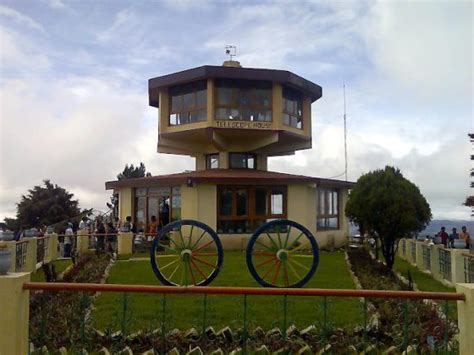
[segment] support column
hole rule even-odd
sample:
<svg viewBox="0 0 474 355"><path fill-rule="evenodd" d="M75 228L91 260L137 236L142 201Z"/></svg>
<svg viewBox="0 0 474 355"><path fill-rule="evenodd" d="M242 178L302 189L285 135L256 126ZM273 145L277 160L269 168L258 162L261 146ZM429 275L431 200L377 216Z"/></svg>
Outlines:
<svg viewBox="0 0 474 355"><path fill-rule="evenodd" d="M465 281L464 268L464 260L463 253L467 252L466 251L465 249L452 249L450 250L451 254L451 279L453 283L464 283Z"/></svg>
<svg viewBox="0 0 474 355"><path fill-rule="evenodd" d="M59 243L58 238L58 234L56 233L53 233L49 234L49 250L50 260L51 262L56 260L58 257L58 247Z"/></svg>
<svg viewBox="0 0 474 355"><path fill-rule="evenodd" d="M0 323L0 347L2 354L28 354L28 336L29 314L29 291L23 290L23 284L30 281L30 273L11 273L0 277L0 298L1 302Z"/></svg>
<svg viewBox="0 0 474 355"><path fill-rule="evenodd" d="M33 238L25 238L28 242L27 246L26 261L25 265L23 270L26 272L36 272L37 256L37 240L34 236Z"/></svg>
<svg viewBox="0 0 474 355"><path fill-rule="evenodd" d="M456 286L456 291L459 293L463 293L466 297L465 301L457 301L458 322L459 332L460 355L465 355L472 354L472 350L474 349L474 333L472 330L472 326L474 323L474 284L458 283Z"/></svg>
<svg viewBox="0 0 474 355"><path fill-rule="evenodd" d="M133 237L133 233L131 232L119 232L118 235L118 255L132 254Z"/></svg>
<svg viewBox="0 0 474 355"><path fill-rule="evenodd" d="M85 253L88 252L89 248L89 234L87 230L78 230L77 233L77 251L80 255Z"/></svg>
<svg viewBox="0 0 474 355"><path fill-rule="evenodd" d="M424 267L423 248L426 244L425 242L417 241L416 242L416 265L419 270L426 271Z"/></svg>
<svg viewBox="0 0 474 355"><path fill-rule="evenodd" d="M433 277L434 278L439 281L444 280L444 279L440 272L440 266L439 259L440 261L439 254L439 250L443 247L439 245L433 245L431 250L431 273Z"/></svg>

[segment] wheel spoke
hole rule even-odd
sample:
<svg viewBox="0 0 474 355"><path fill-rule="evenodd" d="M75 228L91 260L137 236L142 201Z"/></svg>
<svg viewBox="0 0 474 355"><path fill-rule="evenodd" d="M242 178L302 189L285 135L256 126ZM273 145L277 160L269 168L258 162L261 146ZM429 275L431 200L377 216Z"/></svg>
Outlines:
<svg viewBox="0 0 474 355"><path fill-rule="evenodd" d="M287 246L290 234L291 228L291 226L289 226L288 229L286 236L285 241L283 248L286 249L287 249Z"/></svg>
<svg viewBox="0 0 474 355"><path fill-rule="evenodd" d="M192 253L194 257L195 256L218 256L218 253L216 252L212 253Z"/></svg>
<svg viewBox="0 0 474 355"><path fill-rule="evenodd" d="M286 286L289 286L288 268L287 262L285 262L284 265L284 273Z"/></svg>
<svg viewBox="0 0 474 355"><path fill-rule="evenodd" d="M278 261L276 270L272 280L272 283L275 284L278 274L279 276L279 271L281 266L281 262L279 261Z"/></svg>
<svg viewBox="0 0 474 355"><path fill-rule="evenodd" d="M291 245L288 249L289 250L293 249L292 248L299 240L304 234L304 232L301 232L299 235Z"/></svg>
<svg viewBox="0 0 474 355"><path fill-rule="evenodd" d="M191 228L189 236L187 248L189 248L191 244L193 231L194 225L191 225Z"/></svg>
<svg viewBox="0 0 474 355"><path fill-rule="evenodd" d="M169 266L170 266L180 261L180 259L178 256L177 259L161 267L159 267L161 271L162 271Z"/></svg>
<svg viewBox="0 0 474 355"><path fill-rule="evenodd" d="M289 250L288 252L291 254L292 254L297 251L304 248L305 247L307 246L303 243L300 244L300 245L295 248Z"/></svg>
<svg viewBox="0 0 474 355"><path fill-rule="evenodd" d="M164 248L165 249L172 251L176 253L178 252L177 250L166 245L159 243L157 245Z"/></svg>
<svg viewBox="0 0 474 355"><path fill-rule="evenodd" d="M190 261L191 263L200 274L203 278L205 281L207 278L207 277L195 262L191 259Z"/></svg>
<svg viewBox="0 0 474 355"><path fill-rule="evenodd" d="M213 242L214 244L214 240L210 240L210 241L199 247L198 249L194 250L194 252L199 252L197 251L201 250L206 247L212 244Z"/></svg>
<svg viewBox="0 0 474 355"><path fill-rule="evenodd" d="M298 280L302 278L301 277L296 270L293 265L289 262L287 263L291 271L295 274L298 279Z"/></svg>
<svg viewBox="0 0 474 355"><path fill-rule="evenodd" d="M169 277L168 280L171 281L174 275L179 268L180 268L181 264L178 264Z"/></svg>
<svg viewBox="0 0 474 355"><path fill-rule="evenodd" d="M291 258L288 258L288 260L296 265L297 265L301 268L308 270L311 268L307 266L303 264L302 264Z"/></svg>
<svg viewBox="0 0 474 355"><path fill-rule="evenodd" d="M265 245L257 240L256 239L255 244L257 244L261 246L267 250L269 251L273 251L273 249L272 248Z"/></svg>
<svg viewBox="0 0 474 355"><path fill-rule="evenodd" d="M266 233L271 242L277 251L279 249L278 245L276 243L267 231Z"/></svg>
<svg viewBox="0 0 474 355"><path fill-rule="evenodd" d="M275 258L274 260L274 264L270 266L270 267L267 271L262 277L263 280L264 278L265 280L266 276L268 276L273 269L273 265L274 266L278 263L278 259Z"/></svg>
<svg viewBox="0 0 474 355"><path fill-rule="evenodd" d="M182 234L182 230L181 227L183 226L180 226L179 229L179 233L182 244L182 247L185 248L186 248L186 244L184 240L184 238Z"/></svg>
<svg viewBox="0 0 474 355"><path fill-rule="evenodd" d="M193 250L198 244L206 233L206 231L204 230L198 239L190 249Z"/></svg>
<svg viewBox="0 0 474 355"><path fill-rule="evenodd" d="M164 258L174 257L178 257L178 255L176 254L159 254L154 256L159 259Z"/></svg>
<svg viewBox="0 0 474 355"><path fill-rule="evenodd" d="M312 258L315 256L312 254L305 254L295 253L297 254L292 254L292 257L305 258Z"/></svg>
<svg viewBox="0 0 474 355"><path fill-rule="evenodd" d="M255 264L255 268L257 268L261 266L265 265L277 259L276 258L274 255L273 258L270 259L260 263L256 265Z"/></svg>
<svg viewBox="0 0 474 355"><path fill-rule="evenodd" d="M194 261L195 260L203 264L210 266L211 268L215 268L215 265L213 265L207 262L196 257L194 257Z"/></svg>
<svg viewBox="0 0 474 355"><path fill-rule="evenodd" d="M258 252L253 252L253 255L260 256L275 257L276 254L274 253L261 252L257 251Z"/></svg>
<svg viewBox="0 0 474 355"><path fill-rule="evenodd" d="M189 273L190 272L193 284L194 285L196 285L196 283L194 275L191 267L191 264L188 260L187 264L189 269Z"/></svg>
<svg viewBox="0 0 474 355"><path fill-rule="evenodd" d="M280 229L278 225L277 228L276 227L278 241L279 249L282 249L283 247L280 234Z"/></svg>

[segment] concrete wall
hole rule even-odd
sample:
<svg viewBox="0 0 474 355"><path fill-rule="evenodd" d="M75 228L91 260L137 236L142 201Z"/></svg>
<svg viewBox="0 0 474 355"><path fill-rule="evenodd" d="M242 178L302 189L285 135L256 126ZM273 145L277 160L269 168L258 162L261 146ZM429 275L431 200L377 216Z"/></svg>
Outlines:
<svg viewBox="0 0 474 355"><path fill-rule="evenodd" d="M133 193L132 188L128 187L123 188L119 189L119 217L121 221L125 221L126 217L129 216L133 216Z"/></svg>

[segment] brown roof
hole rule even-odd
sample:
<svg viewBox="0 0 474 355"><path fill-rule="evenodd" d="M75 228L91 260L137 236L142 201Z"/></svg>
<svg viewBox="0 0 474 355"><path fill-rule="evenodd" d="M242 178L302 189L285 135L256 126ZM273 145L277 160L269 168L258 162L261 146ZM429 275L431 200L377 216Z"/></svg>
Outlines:
<svg viewBox="0 0 474 355"><path fill-rule="evenodd" d="M111 189L123 187L147 187L165 185L181 185L186 184L190 180L197 183L202 182L208 183L229 184L271 184L294 183L315 183L320 186L350 188L354 185L354 183L345 181L306 176L267 171L247 169L213 169L209 170L195 171L149 177L137 178L114 181L109 181L105 183L106 189Z"/></svg>
<svg viewBox="0 0 474 355"><path fill-rule="evenodd" d="M322 97L322 87L291 72L284 70L267 69L245 68L221 66L213 66L207 65L203 66L149 79L149 102L150 106L159 107L159 100L158 93L161 88L209 78L225 78L230 79L261 80L279 82L300 90L310 95L313 102Z"/></svg>

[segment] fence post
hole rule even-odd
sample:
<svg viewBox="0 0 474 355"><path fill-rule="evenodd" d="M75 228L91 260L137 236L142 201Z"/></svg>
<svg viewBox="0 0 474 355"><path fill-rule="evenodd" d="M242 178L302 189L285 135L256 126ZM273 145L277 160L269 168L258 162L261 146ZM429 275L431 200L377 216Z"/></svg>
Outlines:
<svg viewBox="0 0 474 355"><path fill-rule="evenodd" d="M454 283L464 283L465 281L464 266L464 258L463 253L467 252L466 251L465 249L452 249L450 250L451 254L451 281Z"/></svg>
<svg viewBox="0 0 474 355"><path fill-rule="evenodd" d="M443 277L440 272L440 249L443 247L439 245L432 245L431 248L431 273L433 277L434 278L439 281L443 280Z"/></svg>
<svg viewBox="0 0 474 355"><path fill-rule="evenodd" d="M51 263L52 262L56 260L58 256L58 245L59 243L58 238L58 234L56 233L50 233L49 236L49 243L48 248L49 248L48 252Z"/></svg>
<svg viewBox="0 0 474 355"><path fill-rule="evenodd" d="M77 251L79 255L83 254L89 250L89 234L87 230L78 230L77 233Z"/></svg>
<svg viewBox="0 0 474 355"><path fill-rule="evenodd" d="M29 314L29 291L23 289L23 284L30 281L30 273L8 273L10 274L0 276L0 298L1 302L0 323L0 349L3 354L28 354L28 336Z"/></svg>
<svg viewBox="0 0 474 355"><path fill-rule="evenodd" d="M465 295L465 301L457 301L458 322L459 332L460 355L472 354L472 349L474 349L474 333L472 330L472 326L474 323L474 284L460 283L456 283L456 291Z"/></svg>
<svg viewBox="0 0 474 355"><path fill-rule="evenodd" d="M423 246L426 245L426 242L418 241L416 241L416 265L419 270L425 271L424 266L424 261Z"/></svg>
<svg viewBox="0 0 474 355"><path fill-rule="evenodd" d="M118 255L132 254L133 234L132 232L119 232L118 235Z"/></svg>
<svg viewBox="0 0 474 355"><path fill-rule="evenodd" d="M34 237L23 239L28 241L26 259L26 264L23 270L27 272L36 272L37 256L37 238Z"/></svg>

